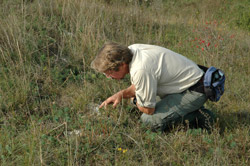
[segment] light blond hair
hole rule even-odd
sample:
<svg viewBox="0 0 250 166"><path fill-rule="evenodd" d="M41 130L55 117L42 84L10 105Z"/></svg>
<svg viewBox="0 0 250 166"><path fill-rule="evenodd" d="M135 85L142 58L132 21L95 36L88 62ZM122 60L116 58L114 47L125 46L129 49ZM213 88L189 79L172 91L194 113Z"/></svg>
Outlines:
<svg viewBox="0 0 250 166"><path fill-rule="evenodd" d="M91 68L92 68L98 72L104 72L110 70L118 71L119 67L122 63L128 64L131 62L133 55L131 51L128 47L121 45L117 43L111 42L107 42L109 43L105 43L104 45L100 50L98 54L92 62L91 64Z"/></svg>

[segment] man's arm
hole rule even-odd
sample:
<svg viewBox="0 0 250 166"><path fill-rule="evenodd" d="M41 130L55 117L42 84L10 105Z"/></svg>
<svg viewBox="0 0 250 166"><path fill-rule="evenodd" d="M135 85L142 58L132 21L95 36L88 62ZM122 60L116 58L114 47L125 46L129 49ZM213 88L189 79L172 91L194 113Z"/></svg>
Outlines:
<svg viewBox="0 0 250 166"><path fill-rule="evenodd" d="M144 113L151 115L154 113L155 109L155 108L141 107L138 103L136 104L139 110Z"/></svg>
<svg viewBox="0 0 250 166"><path fill-rule="evenodd" d="M99 107L100 108L102 108L104 106L106 109L106 106L113 103L113 107L115 107L120 103L123 98L127 99L128 98L135 97L135 87L132 83L132 85L126 89L120 91L115 94L104 101ZM136 104L139 110L144 113L151 115L154 113L155 109L155 108L142 107L138 104Z"/></svg>
<svg viewBox="0 0 250 166"><path fill-rule="evenodd" d="M104 106L106 109L106 106L113 103L113 107L115 107L120 103L123 98L130 98L135 96L135 87L132 83L132 85L126 89L120 91L115 94L104 101L99 107L100 108L102 108Z"/></svg>

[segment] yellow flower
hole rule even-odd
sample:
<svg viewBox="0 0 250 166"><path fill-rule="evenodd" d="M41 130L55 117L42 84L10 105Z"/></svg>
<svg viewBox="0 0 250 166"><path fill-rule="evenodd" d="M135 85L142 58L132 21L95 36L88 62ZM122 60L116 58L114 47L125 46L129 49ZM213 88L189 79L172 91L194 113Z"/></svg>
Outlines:
<svg viewBox="0 0 250 166"><path fill-rule="evenodd" d="M122 151L122 148L118 148L118 151Z"/></svg>
<svg viewBox="0 0 250 166"><path fill-rule="evenodd" d="M123 153L126 153L127 151L127 149L125 149L124 148Z"/></svg>

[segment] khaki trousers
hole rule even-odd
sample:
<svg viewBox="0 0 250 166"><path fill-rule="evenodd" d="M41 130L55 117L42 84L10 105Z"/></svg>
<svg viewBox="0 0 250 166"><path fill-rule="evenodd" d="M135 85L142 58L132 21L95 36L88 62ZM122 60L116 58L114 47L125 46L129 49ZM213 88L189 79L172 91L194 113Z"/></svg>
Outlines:
<svg viewBox="0 0 250 166"><path fill-rule="evenodd" d="M194 91L187 90L183 92L176 94L171 94L166 96L159 101L156 105L154 114L150 115L143 113L141 117L141 121L152 128L152 130L159 131L165 131L169 129L178 124L183 124L188 121L190 125L196 125L196 127L200 127L210 129L211 125L214 120L214 115L211 111L204 109L203 106L207 99L205 95Z"/></svg>

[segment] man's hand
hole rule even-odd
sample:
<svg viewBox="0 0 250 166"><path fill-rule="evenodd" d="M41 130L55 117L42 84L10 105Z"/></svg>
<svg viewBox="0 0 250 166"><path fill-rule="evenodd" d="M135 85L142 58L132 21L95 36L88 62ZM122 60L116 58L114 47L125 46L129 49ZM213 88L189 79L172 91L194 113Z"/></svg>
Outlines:
<svg viewBox="0 0 250 166"><path fill-rule="evenodd" d="M132 85L131 86L126 89L125 89L121 91L120 91L107 99L98 107L101 108L104 106L105 110L107 106L108 105L113 103L113 105L114 108L121 102L122 98L126 98L124 99L130 98L135 96L135 87L136 86Z"/></svg>
<svg viewBox="0 0 250 166"><path fill-rule="evenodd" d="M107 105L114 103L113 104L114 109L121 101L123 97L123 94L120 92L119 92L115 94L104 101L99 107L100 109L101 107L102 109L103 105L106 110Z"/></svg>

